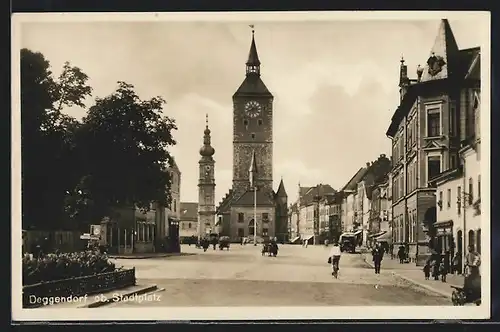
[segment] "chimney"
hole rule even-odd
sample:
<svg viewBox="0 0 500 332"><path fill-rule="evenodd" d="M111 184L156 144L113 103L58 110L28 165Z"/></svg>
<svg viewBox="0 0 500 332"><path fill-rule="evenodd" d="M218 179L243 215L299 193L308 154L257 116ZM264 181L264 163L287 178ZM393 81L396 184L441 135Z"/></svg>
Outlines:
<svg viewBox="0 0 500 332"><path fill-rule="evenodd" d="M369 167L370 167L370 162L366 162L366 166Z"/></svg>

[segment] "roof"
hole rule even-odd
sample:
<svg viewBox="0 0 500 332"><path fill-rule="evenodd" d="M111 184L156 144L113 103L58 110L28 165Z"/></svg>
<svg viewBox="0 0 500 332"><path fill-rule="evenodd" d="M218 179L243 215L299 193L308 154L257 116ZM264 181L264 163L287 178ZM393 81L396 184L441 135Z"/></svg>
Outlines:
<svg viewBox="0 0 500 332"><path fill-rule="evenodd" d="M308 205L314 202L316 197L322 197L327 195L336 193L336 190L329 185L327 184L320 184L313 187L309 187L309 188L305 193L305 194L300 197L299 197L301 205Z"/></svg>
<svg viewBox="0 0 500 332"><path fill-rule="evenodd" d="M172 171L176 171L174 172L180 173L180 170L176 162L174 157L172 155L170 159L169 166L168 165L167 170Z"/></svg>
<svg viewBox="0 0 500 332"><path fill-rule="evenodd" d="M247 190L243 195L236 200L232 202L231 206L254 206L255 202L254 201L254 194L253 190ZM256 204L259 206L274 206L275 204L273 196L266 192L261 190L257 190L256 199Z"/></svg>
<svg viewBox="0 0 500 332"><path fill-rule="evenodd" d="M289 213L294 212L298 212L298 208L297 203L295 203L291 205L289 209Z"/></svg>
<svg viewBox="0 0 500 332"><path fill-rule="evenodd" d="M180 219L184 221L185 220L197 221L198 217L198 203L190 202L181 202L180 205Z"/></svg>
<svg viewBox="0 0 500 332"><path fill-rule="evenodd" d="M378 159L371 163L369 167L367 167L366 171L361 180L365 182L365 186L370 186L383 181L383 180L391 170L392 166L391 160L384 155L380 155Z"/></svg>
<svg viewBox="0 0 500 332"><path fill-rule="evenodd" d="M442 172L431 179L430 178L429 183L432 186L443 184L451 180L459 178L463 173L463 171L461 167L457 168L451 169Z"/></svg>
<svg viewBox="0 0 500 332"><path fill-rule="evenodd" d="M233 192L231 188L225 196L224 196L222 200L219 204L216 209L216 214L227 212L229 208L233 198Z"/></svg>
<svg viewBox="0 0 500 332"><path fill-rule="evenodd" d="M286 191L284 187L283 179L281 179L277 192L276 191L276 196L279 197L287 197L287 195Z"/></svg>
<svg viewBox="0 0 500 332"><path fill-rule="evenodd" d="M442 19L438 31L434 44L431 49L428 61L424 67L421 80L423 82L433 80L444 79L453 76L456 63L459 49L449 23L447 19ZM438 73L433 71L436 61L442 61L442 66Z"/></svg>
<svg viewBox="0 0 500 332"><path fill-rule="evenodd" d="M356 190L357 185L361 180L364 176L367 170L367 169L362 167L358 170L348 182L342 189L341 191L347 191Z"/></svg>
<svg viewBox="0 0 500 332"><path fill-rule="evenodd" d="M247 75L245 79L232 97L245 96L271 97L272 98L274 97L263 82L259 75Z"/></svg>
<svg viewBox="0 0 500 332"><path fill-rule="evenodd" d="M475 57L479 53L480 47L459 50L448 21L442 19L435 42L431 50L431 55L428 60L423 72L421 81L409 85L407 90L399 106L395 111L389 127L386 132L387 137L394 137L395 134L401 121L409 112L417 96L425 92L439 84L443 86L460 84L466 77L469 69ZM442 66L440 71L431 78L429 76L429 67L434 63L431 60L433 53L437 57L442 57L446 64Z"/></svg>
<svg viewBox="0 0 500 332"><path fill-rule="evenodd" d="M251 45L247 62L246 64L249 65L260 65L260 61L259 59L254 37L254 33L252 30L252 38Z"/></svg>
<svg viewBox="0 0 500 332"><path fill-rule="evenodd" d="M467 73L465 77L467 79L471 79L480 80L481 76L480 67L480 50L481 49L477 48L471 51L472 55L472 60L467 71Z"/></svg>

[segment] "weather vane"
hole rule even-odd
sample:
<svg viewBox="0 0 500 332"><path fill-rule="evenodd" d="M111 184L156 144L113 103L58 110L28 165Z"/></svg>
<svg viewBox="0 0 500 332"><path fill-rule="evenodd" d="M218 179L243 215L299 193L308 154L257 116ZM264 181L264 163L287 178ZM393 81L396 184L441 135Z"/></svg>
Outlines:
<svg viewBox="0 0 500 332"><path fill-rule="evenodd" d="M254 32L254 25L252 24L248 26L252 29L252 35Z"/></svg>
<svg viewBox="0 0 500 332"><path fill-rule="evenodd" d="M208 127L208 113L206 113L206 127Z"/></svg>

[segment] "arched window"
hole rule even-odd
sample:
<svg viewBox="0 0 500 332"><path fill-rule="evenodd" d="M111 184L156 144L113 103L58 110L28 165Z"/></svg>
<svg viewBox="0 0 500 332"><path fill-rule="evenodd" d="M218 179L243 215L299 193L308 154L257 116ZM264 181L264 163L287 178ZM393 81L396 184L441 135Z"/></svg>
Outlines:
<svg viewBox="0 0 500 332"><path fill-rule="evenodd" d="M192 227L192 223L188 223L188 228L191 229Z"/></svg>
<svg viewBox="0 0 500 332"><path fill-rule="evenodd" d="M479 253L481 253L481 230L480 228L477 232L476 247L476 251Z"/></svg>
<svg viewBox="0 0 500 332"><path fill-rule="evenodd" d="M482 197L481 196L481 175L478 175L478 198Z"/></svg>
<svg viewBox="0 0 500 332"><path fill-rule="evenodd" d="M463 235L462 230L459 230L457 233L457 241L456 246L457 244L457 250L459 253L463 254Z"/></svg>
<svg viewBox="0 0 500 332"><path fill-rule="evenodd" d="M468 247L472 247L473 250L475 250L475 235L473 230L469 230L468 235Z"/></svg>
<svg viewBox="0 0 500 332"><path fill-rule="evenodd" d="M469 204L473 204L473 179L471 178L469 178L469 191L468 196L469 200Z"/></svg>
<svg viewBox="0 0 500 332"><path fill-rule="evenodd" d="M248 225L248 234L250 235L254 235L255 224L254 219L251 219Z"/></svg>

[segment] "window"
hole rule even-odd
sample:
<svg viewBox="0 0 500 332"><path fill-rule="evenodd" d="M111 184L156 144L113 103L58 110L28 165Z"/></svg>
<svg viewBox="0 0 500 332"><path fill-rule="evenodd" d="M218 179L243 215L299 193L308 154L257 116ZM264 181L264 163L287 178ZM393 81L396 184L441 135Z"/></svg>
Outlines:
<svg viewBox="0 0 500 332"><path fill-rule="evenodd" d="M262 213L262 219L264 222L268 222L269 220L269 214L267 213Z"/></svg>
<svg viewBox="0 0 500 332"><path fill-rule="evenodd" d="M448 168L453 169L457 168L457 159L455 154L452 154L450 157L450 167Z"/></svg>
<svg viewBox="0 0 500 332"><path fill-rule="evenodd" d="M412 138L413 131L412 124L413 123L412 120L407 128L407 136L408 134L407 141L407 147L409 148L412 144L413 141Z"/></svg>
<svg viewBox="0 0 500 332"><path fill-rule="evenodd" d="M173 203L173 212L176 212L176 201L174 198Z"/></svg>
<svg viewBox="0 0 500 332"><path fill-rule="evenodd" d="M450 136L455 136L457 131L456 126L456 110L455 106L450 106L450 128L449 133L450 131Z"/></svg>
<svg viewBox="0 0 500 332"><path fill-rule="evenodd" d="M458 186L457 189L457 214L460 215L461 213L461 194L462 196L461 190L461 186Z"/></svg>
<svg viewBox="0 0 500 332"><path fill-rule="evenodd" d="M451 189L447 189L447 208L450 208L451 206Z"/></svg>
<svg viewBox="0 0 500 332"><path fill-rule="evenodd" d="M244 237L244 229L242 228L238 228L238 237Z"/></svg>
<svg viewBox="0 0 500 332"><path fill-rule="evenodd" d="M185 228L186 224L185 223L181 223L181 228L184 230L186 227Z"/></svg>
<svg viewBox="0 0 500 332"><path fill-rule="evenodd" d="M443 193L441 190L439 193L439 197L438 204L440 212L442 210L443 202Z"/></svg>
<svg viewBox="0 0 500 332"><path fill-rule="evenodd" d="M473 179L471 178L469 178L469 189L468 198L469 204L473 204Z"/></svg>
<svg viewBox="0 0 500 332"><path fill-rule="evenodd" d="M192 223L188 223L188 229L191 229L192 227Z"/></svg>
<svg viewBox="0 0 500 332"><path fill-rule="evenodd" d="M251 136L252 139L255 139L255 133L252 133Z"/></svg>
<svg viewBox="0 0 500 332"><path fill-rule="evenodd" d="M478 175L478 198L481 198L481 177L482 176Z"/></svg>
<svg viewBox="0 0 500 332"><path fill-rule="evenodd" d="M263 123L262 119L259 119L258 121L258 125L261 126Z"/></svg>
<svg viewBox="0 0 500 332"><path fill-rule="evenodd" d="M268 228L263 228L262 233L263 236L268 236Z"/></svg>
<svg viewBox="0 0 500 332"><path fill-rule="evenodd" d="M239 223L243 223L244 221L244 213L238 213L238 221Z"/></svg>
<svg viewBox="0 0 500 332"><path fill-rule="evenodd" d="M427 113L427 136L430 137L436 137L440 136L441 132L440 119L440 111L439 107L434 109L429 109Z"/></svg>
<svg viewBox="0 0 500 332"><path fill-rule="evenodd" d="M247 126L248 126L248 120L246 119L244 119L243 122L244 125Z"/></svg>
<svg viewBox="0 0 500 332"><path fill-rule="evenodd" d="M205 203L207 204L211 204L211 196L210 194L206 194L205 197Z"/></svg>
<svg viewBox="0 0 500 332"><path fill-rule="evenodd" d="M427 165L427 179L428 181L440 174L441 170L441 156L428 156Z"/></svg>

